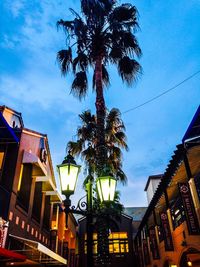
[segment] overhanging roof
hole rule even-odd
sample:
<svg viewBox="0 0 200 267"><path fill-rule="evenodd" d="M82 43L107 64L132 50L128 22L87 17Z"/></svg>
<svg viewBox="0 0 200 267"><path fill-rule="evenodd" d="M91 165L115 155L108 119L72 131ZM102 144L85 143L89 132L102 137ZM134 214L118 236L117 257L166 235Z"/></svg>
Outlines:
<svg viewBox="0 0 200 267"><path fill-rule="evenodd" d="M11 128L3 116L1 112L0 113L0 143L19 143L19 140L12 128Z"/></svg>
<svg viewBox="0 0 200 267"><path fill-rule="evenodd" d="M56 188L55 190L51 191L47 191L44 193L48 196L50 196L50 201L56 203L61 203L63 200L61 195Z"/></svg>
<svg viewBox="0 0 200 267"><path fill-rule="evenodd" d="M8 260L9 258L9 260L24 261L26 260L26 256L24 255L22 255L13 251L5 249L6 248L1 248L0 246L0 258L3 258Z"/></svg>
<svg viewBox="0 0 200 267"><path fill-rule="evenodd" d="M59 264L67 264L67 260L62 257L56 253L46 247L40 243L32 240L23 238L18 236L12 235L10 234L9 236L21 242L25 245L23 250L20 252L27 256L30 260L33 260L40 263L53 264L54 264L57 266ZM30 252L31 249L31 254ZM26 247L27 245L27 249Z"/></svg>
<svg viewBox="0 0 200 267"><path fill-rule="evenodd" d="M196 137L200 137L200 106L199 106L189 126L182 140L183 144L186 140L188 140L192 139Z"/></svg>
<svg viewBox="0 0 200 267"><path fill-rule="evenodd" d="M28 152L29 151L24 151L22 162L24 164L28 163L32 164L36 167L33 171L33 176L45 175L46 177L47 173L47 172L45 168L40 160L37 156L33 154Z"/></svg>

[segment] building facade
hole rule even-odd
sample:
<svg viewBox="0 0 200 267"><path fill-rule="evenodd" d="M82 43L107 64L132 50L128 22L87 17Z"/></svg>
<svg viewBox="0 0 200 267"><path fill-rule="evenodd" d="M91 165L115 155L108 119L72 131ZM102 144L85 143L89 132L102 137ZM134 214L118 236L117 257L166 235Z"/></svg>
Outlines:
<svg viewBox="0 0 200 267"><path fill-rule="evenodd" d="M110 219L109 236L109 251L111 263L110 266L120 267L121 266L132 267L134 263L133 246L132 217L122 213L120 220ZM79 228L78 232L79 236L79 242L78 246L79 256L79 267L87 267L87 245L86 222L86 218L84 217L79 220ZM95 229L95 223L94 226L93 243L93 247L94 267L96 262L97 252L97 232Z"/></svg>
<svg viewBox="0 0 200 267"><path fill-rule="evenodd" d="M174 152L165 172L161 177L160 182L151 200L134 239L134 247L137 258L136 266L166 267L170 266L175 267L200 266L200 107L199 107L192 121L183 138L181 143Z"/></svg>
<svg viewBox="0 0 200 267"><path fill-rule="evenodd" d="M76 231L74 231L76 224L72 215L69 219L69 225L68 230L62 223L62 217L59 212L59 207L62 200L61 196L57 189L53 169L47 136L38 132L25 128L23 122L21 114L5 106L0 106L0 234L0 266L7 265L17 265L17 261L21 260L20 265L37 265L46 266L54 264L66 265L68 257L68 248L66 248L66 244L70 239L67 234L76 236ZM62 237L58 230L60 223L62 226Z"/></svg>

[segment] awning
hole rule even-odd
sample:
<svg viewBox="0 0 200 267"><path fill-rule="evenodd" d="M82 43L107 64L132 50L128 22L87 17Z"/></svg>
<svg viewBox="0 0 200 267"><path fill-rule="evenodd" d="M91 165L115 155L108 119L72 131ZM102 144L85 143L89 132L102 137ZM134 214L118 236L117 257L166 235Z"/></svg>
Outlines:
<svg viewBox="0 0 200 267"><path fill-rule="evenodd" d="M44 193L48 196L50 196L50 202L59 203L61 203L63 200L61 194L56 190L52 191L47 191Z"/></svg>
<svg viewBox="0 0 200 267"><path fill-rule="evenodd" d="M20 261L24 261L26 260L26 256L12 251L10 250L6 250L8 249L2 248L0 246L0 258L3 258L13 260Z"/></svg>
<svg viewBox="0 0 200 267"><path fill-rule="evenodd" d="M56 189L56 187L50 175L45 175L47 176L36 176L36 182L43 182L42 189L42 190L46 192L47 191L55 191Z"/></svg>
<svg viewBox="0 0 200 267"><path fill-rule="evenodd" d="M55 266L62 264L67 264L67 260L62 257L56 253L51 250L40 243L32 240L23 238L16 236L10 234L9 236L17 240L22 243L23 243L24 247L24 249L20 251L24 255L30 260L34 261L38 263L43 263L55 265L53 264L57 265Z"/></svg>
<svg viewBox="0 0 200 267"><path fill-rule="evenodd" d="M11 127L9 125L3 116L1 112L0 113L0 143L19 143L19 139L18 138Z"/></svg>
<svg viewBox="0 0 200 267"><path fill-rule="evenodd" d="M33 176L45 175L45 176L47 175L47 171L45 167L43 165L39 158L34 154L27 151L24 151L22 162L24 164L29 163L33 164L34 168L33 169Z"/></svg>

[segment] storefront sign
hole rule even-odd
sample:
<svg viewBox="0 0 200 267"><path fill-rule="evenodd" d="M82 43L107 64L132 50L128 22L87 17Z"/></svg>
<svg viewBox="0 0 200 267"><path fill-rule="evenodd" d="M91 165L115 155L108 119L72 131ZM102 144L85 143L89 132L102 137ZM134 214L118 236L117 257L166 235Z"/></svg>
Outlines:
<svg viewBox="0 0 200 267"><path fill-rule="evenodd" d="M179 183L179 189L181 196L183 204L186 217L187 227L188 225L188 230L189 234L194 235L198 234L200 233L198 221L194 206L190 190L189 185L188 183Z"/></svg>
<svg viewBox="0 0 200 267"><path fill-rule="evenodd" d="M145 265L149 265L150 263L150 258L148 246L148 243L146 239L143 239L142 244L143 244L143 248L144 260Z"/></svg>
<svg viewBox="0 0 200 267"><path fill-rule="evenodd" d="M162 227L163 236L164 240L165 248L166 251L173 251L174 249L172 237L170 228L169 223L168 217L166 212L162 212L160 215Z"/></svg>
<svg viewBox="0 0 200 267"><path fill-rule="evenodd" d="M0 219L0 248L5 248L6 241L8 230L8 222L4 221L1 217Z"/></svg>
<svg viewBox="0 0 200 267"><path fill-rule="evenodd" d="M150 246L151 250L153 259L155 260L156 259L160 259L159 251L158 246L156 235L155 227L153 225L152 228L151 226L149 230Z"/></svg>

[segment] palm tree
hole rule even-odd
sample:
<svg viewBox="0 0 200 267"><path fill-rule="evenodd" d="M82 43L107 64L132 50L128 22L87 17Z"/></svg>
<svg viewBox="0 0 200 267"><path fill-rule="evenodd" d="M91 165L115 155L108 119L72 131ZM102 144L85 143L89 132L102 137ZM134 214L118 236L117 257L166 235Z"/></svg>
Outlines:
<svg viewBox="0 0 200 267"><path fill-rule="evenodd" d="M109 113L107 110L105 121L105 143L107 162L107 167L110 173L116 177L116 179L124 183L126 182L127 178L125 174L122 169L122 154L121 149L129 150L126 141L125 128L124 124L121 118L121 114L119 110L114 107ZM82 124L81 127L78 127L77 134L77 141L72 141L68 142L67 149L70 150L73 156L81 156L90 172L91 175L94 175L96 166L96 161L97 131L97 121L96 116L91 114L92 113L88 110L79 115ZM85 183L83 184L87 183L87 177Z"/></svg>
<svg viewBox="0 0 200 267"><path fill-rule="evenodd" d="M69 9L75 17L73 20L67 21L61 20L57 22L57 25L63 28L67 38L67 48L58 52L57 57L61 69L61 73L65 75L71 70L74 74L74 80L71 87L71 92L76 96L81 99L86 95L88 88L88 83L87 72L90 67L93 71L93 88L96 94L96 100L95 104L96 108L97 127L96 132L96 148L97 166L96 171L99 176L104 170L105 164L107 159L105 143L105 125L106 107L104 99L104 93L103 88L109 85L109 75L106 67L110 64L116 65L119 73L123 81L130 85L135 81L142 70L140 65L136 60L142 53L134 33L138 30L138 13L136 7L130 4L123 4L117 7L116 0L81 0L81 5L82 17L72 9Z"/></svg>
<svg viewBox="0 0 200 267"><path fill-rule="evenodd" d="M96 228L97 236L97 255L96 262L97 266L103 266L110 265L109 248L109 229L111 228L112 222L116 220L119 221L121 220L121 215L124 208L122 204L120 202L120 195L119 191L115 191L115 197L113 202L105 203L102 206L98 199L99 198L94 199L94 209L96 212L96 219L97 217L95 228Z"/></svg>
<svg viewBox="0 0 200 267"><path fill-rule="evenodd" d="M121 114L119 110L114 107L110 112L106 111L105 126L105 143L107 162L107 166L112 175L113 175L124 184L126 182L127 178L122 169L122 157L121 148L128 150L128 147L126 142L125 127L121 118ZM88 182L94 179L96 164L97 127L97 120L96 116L91 114L92 113L88 110L79 115L82 125L77 130L77 136L78 140L75 142L72 141L68 142L67 149L70 150L73 156L81 156L89 170L89 174L84 181L83 185L85 188ZM104 266L109 265L110 258L109 255L109 225L112 218L119 218L123 208L119 201L119 193L116 191L114 202L101 204L98 197L93 199L93 213L95 211L97 236L98 243L97 249L98 253L96 262L98 266Z"/></svg>

